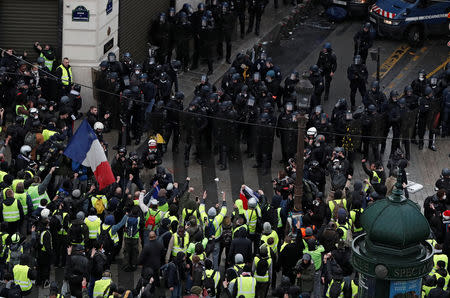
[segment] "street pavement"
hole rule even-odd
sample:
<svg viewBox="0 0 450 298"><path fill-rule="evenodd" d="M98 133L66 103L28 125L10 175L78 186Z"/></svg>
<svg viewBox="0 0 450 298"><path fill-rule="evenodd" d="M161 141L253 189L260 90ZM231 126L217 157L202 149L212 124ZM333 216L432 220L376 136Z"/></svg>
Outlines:
<svg viewBox="0 0 450 298"><path fill-rule="evenodd" d="M272 57L275 64L281 68L284 77L295 69L301 74L317 61L319 51L325 41L331 42L337 57L338 68L331 85L330 101L323 103L325 111L330 114L336 100L342 97L349 99L349 82L346 76L347 68L351 64L353 53L353 36L362 26L363 20L349 20L343 23L331 25L332 29L319 29L318 26L302 25L298 26L289 39L281 41L279 45L268 44L268 56ZM241 143L241 153L236 160L230 160L228 169L221 172L216 164L219 156L209 153L203 165L198 165L192 156L189 168L184 167L183 143L180 144L179 153L172 153L170 143L162 165L174 174L175 181L181 182L187 177L191 178L190 185L194 187L194 195L201 196L204 189L208 191L207 205L214 205L219 199L218 194L222 191L226 192L228 213L231 213L234 200L238 198L241 185L245 184L254 189L262 189L270 199L273 193L271 181L282 167L278 162L281 158L280 144L277 138L274 145L271 174L263 176L259 170L252 168L255 161L244 154L245 146ZM418 70L423 68L427 73L438 72L449 58L449 52L444 38L434 38L426 41L424 47L417 49L410 48L404 41L395 41L383 39L376 40L373 48L380 47L381 52L382 74L381 86L387 94L393 88L401 93L404 87L416 77ZM439 176L442 167L449 166L450 143L448 138L437 141L438 152L433 152L427 149L418 152L417 145L412 145L411 160L407 170L409 179L424 185L424 189L411 195L411 199L421 206L425 197L433 193L434 183ZM180 89L186 94L185 107L191 99L194 87L199 81L201 74L206 72L206 66L202 65L196 72L188 72L180 75ZM119 270L121 259L112 266L113 280L125 288L133 287L139 278L140 270L133 273L127 273ZM291 9L287 7L274 11L272 7L268 7L262 23L261 32L267 33L273 28L276 21L281 19ZM252 34L243 41L239 40L233 44L234 53L245 51L259 39ZM219 64L215 63L215 74L209 79L213 82L218 81L229 66L223 61ZM367 62L369 73L369 83L376 77L376 62L371 61L369 56ZM355 178L364 179L364 174L358 161L361 157L358 153L355 159ZM52 270L52 278L61 284L63 278L62 269ZM111 132L105 136L111 147L116 144L117 132ZM130 146L127 152L145 150L146 140L138 146ZM49 290L33 290L31 297L43 297ZM144 181L149 188L148 179L154 171L144 170ZM390 149L390 140L383 161L386 166ZM357 105L361 104L361 98L357 94ZM219 183L214 182L214 178L219 178ZM116 153L111 150L109 157Z"/></svg>

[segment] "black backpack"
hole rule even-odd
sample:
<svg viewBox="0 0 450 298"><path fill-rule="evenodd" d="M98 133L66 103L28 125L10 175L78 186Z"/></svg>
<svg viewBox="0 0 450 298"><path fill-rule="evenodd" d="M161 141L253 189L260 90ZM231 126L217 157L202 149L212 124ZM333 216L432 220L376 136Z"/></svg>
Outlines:
<svg viewBox="0 0 450 298"><path fill-rule="evenodd" d="M201 286L202 284L202 278L204 274L204 266L202 261L199 262L199 263L191 265L193 266L192 275L192 280L193 286Z"/></svg>
<svg viewBox="0 0 450 298"><path fill-rule="evenodd" d="M269 264L268 263L267 258L261 258L258 263L256 267L256 274L260 276L263 276L267 274L269 268Z"/></svg>
<svg viewBox="0 0 450 298"><path fill-rule="evenodd" d="M225 247L229 247L227 246L231 245L232 239L232 227L226 228L222 226L223 227L222 234L222 240L221 238L222 243Z"/></svg>
<svg viewBox="0 0 450 298"><path fill-rule="evenodd" d="M360 209L355 209L352 211L355 211L355 221L353 222L353 226L358 229L361 228L361 224L360 219L361 213Z"/></svg>
<svg viewBox="0 0 450 298"><path fill-rule="evenodd" d="M79 244L83 242L83 236L82 225L77 223L76 224L72 224L71 229L71 234L70 232L71 237L70 241L73 243L75 243Z"/></svg>
<svg viewBox="0 0 450 298"><path fill-rule="evenodd" d="M216 273L215 269L212 274L208 277L205 272L205 274L204 278L203 285L207 292L209 296L213 297L216 296L216 291L214 277Z"/></svg>
<svg viewBox="0 0 450 298"><path fill-rule="evenodd" d="M110 229L111 231L112 226L108 227L107 229L103 229L103 227L101 224L100 229L100 234L98 237L98 241L103 244L103 249L108 252L110 252L113 250L114 246L114 242L111 238L109 234Z"/></svg>
<svg viewBox="0 0 450 298"><path fill-rule="evenodd" d="M20 286L14 283L12 283L9 290L8 291L7 298L21 298L22 296L22 292Z"/></svg>

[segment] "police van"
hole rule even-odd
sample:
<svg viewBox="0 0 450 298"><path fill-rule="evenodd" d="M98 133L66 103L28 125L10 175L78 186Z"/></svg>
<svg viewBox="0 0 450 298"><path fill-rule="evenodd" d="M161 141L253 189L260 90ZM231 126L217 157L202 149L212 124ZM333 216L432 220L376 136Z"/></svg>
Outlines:
<svg viewBox="0 0 450 298"><path fill-rule="evenodd" d="M427 35L437 35L448 34L449 30L449 22L450 0L379 0L369 8L369 19L379 35L394 38L405 38L413 46L420 46Z"/></svg>
<svg viewBox="0 0 450 298"><path fill-rule="evenodd" d="M367 15L367 11L370 5L374 3L376 1L374 0L332 0L333 5L336 5L344 8L348 11L347 12L354 16L358 16Z"/></svg>

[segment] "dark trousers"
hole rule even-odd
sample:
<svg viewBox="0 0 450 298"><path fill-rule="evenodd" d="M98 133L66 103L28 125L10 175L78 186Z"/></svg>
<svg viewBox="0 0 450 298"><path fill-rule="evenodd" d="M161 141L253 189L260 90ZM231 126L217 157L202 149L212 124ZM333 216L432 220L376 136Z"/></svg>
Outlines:
<svg viewBox="0 0 450 298"><path fill-rule="evenodd" d="M243 13L239 13L237 16L239 20L240 32L241 37L243 38L243 37L245 33L245 12L241 12Z"/></svg>
<svg viewBox="0 0 450 298"><path fill-rule="evenodd" d="M137 266L138 248L138 246L139 238L126 238L125 236L124 241L124 265L133 267Z"/></svg>
<svg viewBox="0 0 450 298"><path fill-rule="evenodd" d="M178 148L179 143L180 131L180 126L177 124L172 124L168 123L165 130L164 139L166 143L166 145L168 144L173 133L172 150L172 151L177 150L174 148Z"/></svg>
<svg viewBox="0 0 450 298"><path fill-rule="evenodd" d="M378 147L378 143L374 139L364 138L363 136L362 140L363 146L363 156L367 159L369 159L369 149L371 149L373 154L374 160L379 161L380 159Z"/></svg>
<svg viewBox="0 0 450 298"><path fill-rule="evenodd" d="M255 297L258 298L263 298L267 297L267 295L269 287L269 282L257 282L256 285Z"/></svg>
<svg viewBox="0 0 450 298"><path fill-rule="evenodd" d="M253 31L253 28L254 22L255 24L255 34L259 34L261 18L262 16L262 11L253 9L251 11L249 8L249 23L247 33L249 33ZM256 22L255 22L255 18L256 18Z"/></svg>
<svg viewBox="0 0 450 298"><path fill-rule="evenodd" d="M362 98L364 97L366 93L366 89L365 82L362 80L352 80L350 83L350 89L351 89L350 93L351 107L354 107L355 105L355 100L356 92L359 90L360 93Z"/></svg>
<svg viewBox="0 0 450 298"><path fill-rule="evenodd" d="M324 99L325 101L328 100L329 96L330 85L332 80L332 75L331 77L330 73L326 73L324 74L325 84L325 92Z"/></svg>
<svg viewBox="0 0 450 298"><path fill-rule="evenodd" d="M38 275L37 278L37 285L41 285L45 281L50 279L50 270L52 259L52 255L47 252L41 251L38 253L37 266Z"/></svg>
<svg viewBox="0 0 450 298"><path fill-rule="evenodd" d="M194 48L193 59L192 68L197 68L198 66L199 59L200 55L200 41L198 37L196 35L194 38Z"/></svg>
<svg viewBox="0 0 450 298"><path fill-rule="evenodd" d="M231 41L231 32L223 32L217 44L217 53L219 57L219 58L223 57L223 45L224 41L226 45L226 58L228 61L231 57L231 47L232 49Z"/></svg>
<svg viewBox="0 0 450 298"><path fill-rule="evenodd" d="M61 267L65 266L67 253L68 240L68 236L66 235L59 235L59 234L55 237L54 246L54 250L55 254L54 261L55 266L61 266Z"/></svg>

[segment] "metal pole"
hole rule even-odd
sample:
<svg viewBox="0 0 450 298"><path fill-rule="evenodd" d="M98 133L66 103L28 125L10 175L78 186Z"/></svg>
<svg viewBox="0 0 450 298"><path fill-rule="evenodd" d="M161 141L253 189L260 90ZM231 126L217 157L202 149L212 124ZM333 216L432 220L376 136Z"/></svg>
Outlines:
<svg viewBox="0 0 450 298"><path fill-rule="evenodd" d="M299 115L297 119L298 123L298 139L297 150L296 173L295 192L294 203L294 207L296 211L302 211L303 184L303 179L304 157L304 133L307 119L306 119L305 115Z"/></svg>
<svg viewBox="0 0 450 298"><path fill-rule="evenodd" d="M380 82L380 47L378 47L377 50L377 81Z"/></svg>

